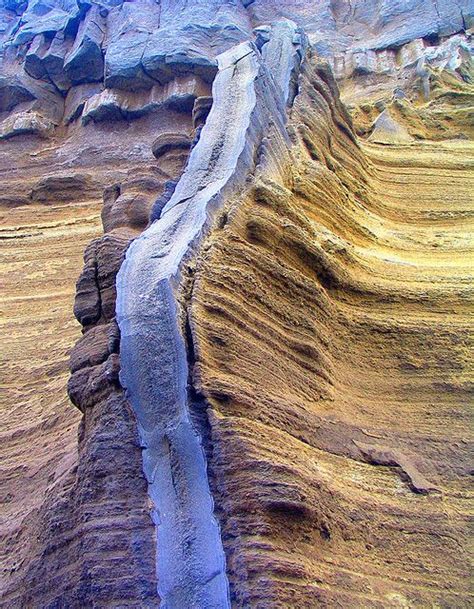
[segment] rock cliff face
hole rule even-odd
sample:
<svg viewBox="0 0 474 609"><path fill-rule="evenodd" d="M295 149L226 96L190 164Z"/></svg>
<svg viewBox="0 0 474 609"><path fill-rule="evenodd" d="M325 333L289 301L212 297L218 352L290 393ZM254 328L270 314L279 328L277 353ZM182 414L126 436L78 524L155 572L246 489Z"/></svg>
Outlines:
<svg viewBox="0 0 474 609"><path fill-rule="evenodd" d="M0 140L3 289L2 521L2 577L0 605L7 608L158 607L173 609L368 607L469 607L469 489L470 454L469 409L473 399L472 312L473 71L471 37L474 9L471 0L339 0L241 1L1 0Z"/></svg>

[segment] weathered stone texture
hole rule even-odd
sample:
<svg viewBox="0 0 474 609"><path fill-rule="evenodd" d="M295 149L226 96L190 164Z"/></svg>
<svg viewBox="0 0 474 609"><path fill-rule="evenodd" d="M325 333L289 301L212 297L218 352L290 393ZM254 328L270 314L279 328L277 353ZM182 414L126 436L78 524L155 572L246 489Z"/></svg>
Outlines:
<svg viewBox="0 0 474 609"><path fill-rule="evenodd" d="M8 609L115 608L223 609L439 607L469 608L470 412L473 385L470 260L472 256L473 126L472 0L222 0L32 0L0 0L0 203L2 254L2 405L0 539L2 547L0 605Z"/></svg>

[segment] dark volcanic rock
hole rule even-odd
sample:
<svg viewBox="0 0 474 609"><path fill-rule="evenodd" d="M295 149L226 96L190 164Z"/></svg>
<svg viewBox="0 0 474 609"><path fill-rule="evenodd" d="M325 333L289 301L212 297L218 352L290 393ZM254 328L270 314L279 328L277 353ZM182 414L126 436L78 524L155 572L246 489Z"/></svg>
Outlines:
<svg viewBox="0 0 474 609"><path fill-rule="evenodd" d="M60 32L54 36L52 41L48 40L43 34L36 36L29 48L25 58L24 68L27 73L34 78L39 79L50 80L56 87L62 91L66 91L72 86L68 76L64 71L64 58L70 46L70 40L65 39L64 34Z"/></svg>
<svg viewBox="0 0 474 609"><path fill-rule="evenodd" d="M56 32L64 32L72 22L78 18L78 10L77 8L71 13L58 8L53 8L45 14L40 14L41 18L33 11L28 11L21 16L24 23L16 34L12 43L16 46L20 46L30 42L36 37L42 34L50 36L56 34ZM36 6L47 6L37 2Z"/></svg>
<svg viewBox="0 0 474 609"><path fill-rule="evenodd" d="M128 230L108 233L92 242L88 247L84 256L84 267L77 284L74 308L74 314L83 326L88 326L95 323L100 319L108 322L115 317L115 277L122 263L127 248L134 235Z"/></svg>
<svg viewBox="0 0 474 609"><path fill-rule="evenodd" d="M106 397L90 406L80 428L78 467L61 484L52 489L44 499L44 516L33 528L35 538L45 549L44 557L27 565L25 578L17 588L16 594L20 601L12 600L3 606L14 607L77 608L99 606L127 607L138 609L156 609L158 604L154 563L154 540L150 530L145 481L141 473L141 458L133 415L121 391L112 386Z"/></svg>
<svg viewBox="0 0 474 609"><path fill-rule="evenodd" d="M65 58L64 69L72 84L77 85L78 84L97 81L102 81L104 76L104 62L102 49L102 45L105 34L105 21L100 14L100 10L98 6L92 6L81 23L73 47Z"/></svg>
<svg viewBox="0 0 474 609"><path fill-rule="evenodd" d="M76 285L76 293L74 305L74 314L77 319L83 326L87 326L98 321L101 314L101 302L100 293L97 282L97 240L94 240L87 248L84 255L84 267Z"/></svg>
<svg viewBox="0 0 474 609"><path fill-rule="evenodd" d="M0 112L9 112L16 106L21 103L30 101L35 99L35 96L29 88L17 78L8 78L10 77L0 75Z"/></svg>
<svg viewBox="0 0 474 609"><path fill-rule="evenodd" d="M381 49L392 47L398 47L414 39L433 36L444 36L456 33L464 28L463 9L457 2L447 2L435 0L413 0L394 2L387 0L379 0L376 5L372 6L368 3L361 3L361 15L364 21L371 14L374 31L383 31L371 44L370 48ZM473 4L466 1L464 9L466 14L473 11Z"/></svg>
<svg viewBox="0 0 474 609"><path fill-rule="evenodd" d="M157 83L144 72L141 60L150 35L159 27L160 17L160 9L156 2L144 0L136 3L127 2L109 12L107 20L108 30L110 39L105 57L105 80L106 86L124 89L131 88L135 90L141 88L148 88Z"/></svg>

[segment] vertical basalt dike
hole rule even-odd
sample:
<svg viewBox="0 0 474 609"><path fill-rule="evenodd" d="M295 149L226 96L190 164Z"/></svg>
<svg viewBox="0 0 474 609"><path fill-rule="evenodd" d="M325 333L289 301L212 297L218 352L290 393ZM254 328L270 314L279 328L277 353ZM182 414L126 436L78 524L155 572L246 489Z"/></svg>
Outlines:
<svg viewBox="0 0 474 609"><path fill-rule="evenodd" d="M186 336L186 312L181 309L182 287L182 267L198 255L202 239L212 226L213 218L225 199L244 185L245 177L252 168L258 142L263 139L265 127L276 119L283 139L286 107L286 98L274 81L257 48L250 44L244 43L217 57L219 70L213 84L213 104L196 146L192 149L187 165L160 217L129 248L117 280L117 318L121 333L121 380L136 414L144 453L144 467L154 508L154 518L157 529L157 566L158 588L163 606L177 608L185 606L220 607L231 606L225 566L225 558L217 522L213 514L213 501L207 477L207 466L201 438L192 421L188 386L189 374L188 359L190 335ZM294 29L288 28L282 38L289 41L289 49L293 50ZM257 105L257 97L265 85L267 91Z"/></svg>

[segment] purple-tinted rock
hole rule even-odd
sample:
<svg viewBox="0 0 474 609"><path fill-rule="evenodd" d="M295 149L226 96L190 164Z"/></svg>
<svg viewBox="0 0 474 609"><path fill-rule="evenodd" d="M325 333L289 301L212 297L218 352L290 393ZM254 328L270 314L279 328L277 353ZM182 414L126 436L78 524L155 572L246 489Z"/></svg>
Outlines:
<svg viewBox="0 0 474 609"><path fill-rule="evenodd" d="M64 59L70 45L70 41L65 38L63 33L57 33L51 42L42 34L35 37L25 57L25 71L34 78L38 79L49 80L60 90L65 91L72 85L64 71Z"/></svg>
<svg viewBox="0 0 474 609"><path fill-rule="evenodd" d="M102 81L104 76L104 62L102 48L105 32L105 21L100 14L100 10L98 6L92 6L81 23L73 46L66 57L64 65L64 69L70 80L75 85L89 82Z"/></svg>
<svg viewBox="0 0 474 609"><path fill-rule="evenodd" d="M17 105L24 102L33 100L36 98L32 91L17 77L0 76L0 112L9 112Z"/></svg>

